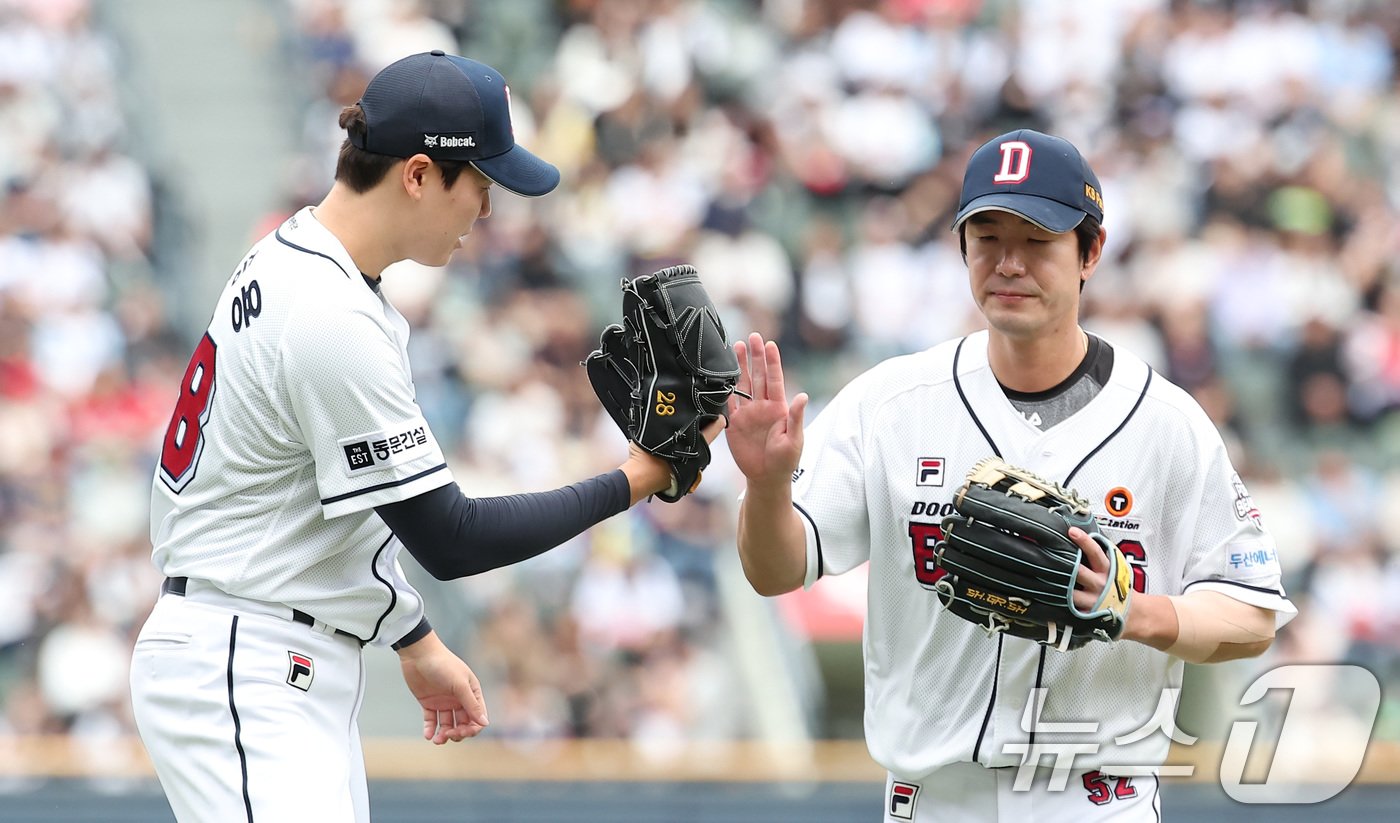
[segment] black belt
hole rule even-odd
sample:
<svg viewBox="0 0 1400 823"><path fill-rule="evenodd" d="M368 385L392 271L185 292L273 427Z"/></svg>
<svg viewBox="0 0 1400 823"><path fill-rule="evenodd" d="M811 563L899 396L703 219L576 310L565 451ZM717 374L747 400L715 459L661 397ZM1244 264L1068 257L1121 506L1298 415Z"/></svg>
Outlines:
<svg viewBox="0 0 1400 823"><path fill-rule="evenodd" d="M185 597L188 581L188 577L168 577L162 582L161 592ZM310 615L300 610L292 609L292 621L311 627L315 626L316 620ZM339 629L334 629L335 634L350 638L363 645L364 641L360 640L357 636Z"/></svg>

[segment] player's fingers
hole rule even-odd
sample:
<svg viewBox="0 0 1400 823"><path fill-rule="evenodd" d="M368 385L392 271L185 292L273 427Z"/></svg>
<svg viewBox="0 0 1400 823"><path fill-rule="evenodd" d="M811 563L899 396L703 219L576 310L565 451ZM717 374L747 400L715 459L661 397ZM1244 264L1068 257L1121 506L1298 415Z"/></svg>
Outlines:
<svg viewBox="0 0 1400 823"><path fill-rule="evenodd" d="M1100 545L1081 529L1077 527L1071 527L1068 533L1070 537L1081 549L1085 559L1093 570L1101 574L1105 574L1110 566L1107 556Z"/></svg>
<svg viewBox="0 0 1400 823"><path fill-rule="evenodd" d="M722 415L706 425L700 430L707 443L713 443L727 426L727 421Z"/></svg>
<svg viewBox="0 0 1400 823"><path fill-rule="evenodd" d="M1080 565L1077 570L1076 577L1076 589L1096 594L1102 590L1106 578L1103 574L1093 570L1086 566Z"/></svg>
<svg viewBox="0 0 1400 823"><path fill-rule="evenodd" d="M437 711L424 708L423 714L424 718L424 731L423 735L425 740L433 740L436 734L438 725L437 718Z"/></svg>
<svg viewBox="0 0 1400 823"><path fill-rule="evenodd" d="M757 400L768 399L767 367L764 342L762 336L756 332L750 334L748 346L751 356L749 365L750 371L751 386L749 393Z"/></svg>
<svg viewBox="0 0 1400 823"><path fill-rule="evenodd" d="M436 727L436 732L433 738L434 745L444 745L450 738L452 731L452 711L436 711L437 718Z"/></svg>
<svg viewBox="0 0 1400 823"><path fill-rule="evenodd" d="M738 363L739 371L739 376L736 386L737 390L752 395L752 382L750 378L748 347L744 341L737 341L732 345ZM730 396L730 408L731 414L737 407L737 396Z"/></svg>
<svg viewBox="0 0 1400 823"><path fill-rule="evenodd" d="M472 728L474 725L465 711L460 709L453 712L453 725L450 731L449 739L454 742L460 742L468 737L472 736Z"/></svg>
<svg viewBox="0 0 1400 823"><path fill-rule="evenodd" d="M478 679L472 670L468 669L468 677L467 688L464 693L457 695L469 720L484 727L490 724L483 693Z"/></svg>
<svg viewBox="0 0 1400 823"><path fill-rule="evenodd" d="M799 393L794 399L789 409L787 425L789 434L800 435L803 428L803 419L806 407L810 397L805 393Z"/></svg>
<svg viewBox="0 0 1400 823"><path fill-rule="evenodd" d="M777 343L771 340L766 343L764 350L764 356L767 385L766 393L769 398L786 402L785 388L779 349Z"/></svg>

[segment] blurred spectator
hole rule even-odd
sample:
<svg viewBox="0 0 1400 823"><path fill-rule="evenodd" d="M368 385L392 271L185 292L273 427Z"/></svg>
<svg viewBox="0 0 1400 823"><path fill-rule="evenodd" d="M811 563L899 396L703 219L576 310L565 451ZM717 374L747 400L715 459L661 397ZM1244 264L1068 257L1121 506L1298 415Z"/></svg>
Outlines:
<svg viewBox="0 0 1400 823"><path fill-rule="evenodd" d="M1345 343L1346 359L1353 380L1351 401L1356 412L1362 419L1373 420L1386 413L1400 409L1400 286L1393 281L1380 286L1373 311L1363 312L1353 319Z"/></svg>

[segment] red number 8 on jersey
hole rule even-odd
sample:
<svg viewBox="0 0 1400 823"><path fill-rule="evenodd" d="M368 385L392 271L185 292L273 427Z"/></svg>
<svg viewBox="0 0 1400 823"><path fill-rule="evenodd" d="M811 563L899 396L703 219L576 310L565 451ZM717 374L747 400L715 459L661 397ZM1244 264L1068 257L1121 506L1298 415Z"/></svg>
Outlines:
<svg viewBox="0 0 1400 823"><path fill-rule="evenodd" d="M180 385L180 391L173 415L164 436L160 464L161 480L175 493L179 494L193 477L203 448L203 426L207 423L215 388L215 363L216 345L207 332L195 349Z"/></svg>

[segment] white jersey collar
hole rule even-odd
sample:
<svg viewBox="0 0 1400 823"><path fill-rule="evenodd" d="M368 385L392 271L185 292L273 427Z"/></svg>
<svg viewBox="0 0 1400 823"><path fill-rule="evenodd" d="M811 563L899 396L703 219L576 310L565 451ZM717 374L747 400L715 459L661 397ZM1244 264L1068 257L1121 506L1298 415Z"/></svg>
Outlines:
<svg viewBox="0 0 1400 823"><path fill-rule="evenodd" d="M312 206L306 206L287 219L276 231L278 241L303 251L330 259L353 281L362 278L359 269L339 239L314 217Z"/></svg>
<svg viewBox="0 0 1400 823"><path fill-rule="evenodd" d="M988 333L984 330L967 336L958 357L957 378L974 414L987 436L1003 449L1023 439L1029 425L1005 395L991 370L988 355ZM1108 383L1085 407L1046 432L1037 434L1037 440L1049 435L1059 436L1067 432L1077 432L1091 440L1097 430L1107 434L1133 413L1144 390L1149 369L1145 362L1120 347L1115 347L1113 370Z"/></svg>

